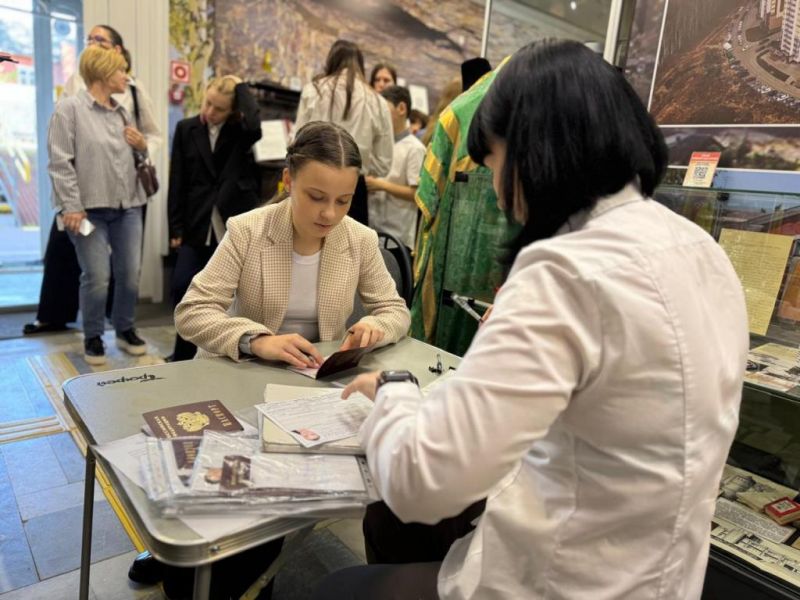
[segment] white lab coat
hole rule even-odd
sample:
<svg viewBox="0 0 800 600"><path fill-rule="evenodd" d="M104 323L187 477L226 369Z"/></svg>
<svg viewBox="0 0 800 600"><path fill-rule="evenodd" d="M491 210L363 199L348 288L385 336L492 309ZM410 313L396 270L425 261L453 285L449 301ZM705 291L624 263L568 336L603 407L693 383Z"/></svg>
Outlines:
<svg viewBox="0 0 800 600"><path fill-rule="evenodd" d="M575 215L556 237L531 244L520 252L508 279L497 296L493 314L478 333L454 377L422 401L416 386L408 383L387 384L379 390L373 410L360 433L380 494L401 520L431 523L457 514L473 502L488 496L486 510L474 532L454 543L440 570L438 589L442 599L699 599L708 557L710 524L721 474L736 428L748 345L747 318L742 287L725 253L705 231L629 187L601 201L589 214Z"/></svg>

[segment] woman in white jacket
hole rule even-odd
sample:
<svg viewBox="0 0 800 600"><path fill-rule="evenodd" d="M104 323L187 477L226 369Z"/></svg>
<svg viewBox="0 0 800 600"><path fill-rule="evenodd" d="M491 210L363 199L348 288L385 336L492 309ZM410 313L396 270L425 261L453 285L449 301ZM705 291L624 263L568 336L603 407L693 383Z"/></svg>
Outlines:
<svg viewBox="0 0 800 600"><path fill-rule="evenodd" d="M666 168L667 152L662 135L629 84L616 69L578 42L542 41L523 48L500 71L471 122L468 141L469 156L492 170L499 203L523 229L509 247L510 274L497 296L493 312L477 334L454 376L423 400L412 378L401 372L361 375L343 393L360 390L376 402L360 433L374 481L385 503L405 522L434 523L485 497L487 506L474 531L453 543L443 562L358 567L334 575L323 583L315 598L518 599L700 599L710 544L709 529L722 470L736 429L748 343L748 324L741 284L724 251L705 231L650 199Z"/></svg>
<svg viewBox="0 0 800 600"><path fill-rule="evenodd" d="M369 86L365 79L364 61L362 53L355 43L338 39L332 46L326 59L324 70L303 88L295 124L296 131L309 121L329 121L341 126L355 139L360 151L362 162L361 174L348 216L364 224L368 224L367 191L364 176L385 177L389 172L392 163L394 140L391 114L385 100Z"/></svg>

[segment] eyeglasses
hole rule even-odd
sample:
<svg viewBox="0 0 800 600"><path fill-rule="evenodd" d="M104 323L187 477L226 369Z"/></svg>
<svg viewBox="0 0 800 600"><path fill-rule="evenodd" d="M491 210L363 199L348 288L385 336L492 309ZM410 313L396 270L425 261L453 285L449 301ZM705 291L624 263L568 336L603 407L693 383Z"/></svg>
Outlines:
<svg viewBox="0 0 800 600"><path fill-rule="evenodd" d="M110 40L99 35L94 36L90 35L86 39L86 44L91 45L96 43L99 44L111 44Z"/></svg>

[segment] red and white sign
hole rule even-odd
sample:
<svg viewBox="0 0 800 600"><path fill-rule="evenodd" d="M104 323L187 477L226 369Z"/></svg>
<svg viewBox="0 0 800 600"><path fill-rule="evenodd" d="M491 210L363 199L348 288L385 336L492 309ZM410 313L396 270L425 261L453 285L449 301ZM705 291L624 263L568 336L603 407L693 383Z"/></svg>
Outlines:
<svg viewBox="0 0 800 600"><path fill-rule="evenodd" d="M693 152L683 181L683 186L706 188L710 188L712 184L715 172L721 156L721 152Z"/></svg>
<svg viewBox="0 0 800 600"><path fill-rule="evenodd" d="M189 84L190 82L191 70L189 62L173 60L170 63L170 76L171 82Z"/></svg>

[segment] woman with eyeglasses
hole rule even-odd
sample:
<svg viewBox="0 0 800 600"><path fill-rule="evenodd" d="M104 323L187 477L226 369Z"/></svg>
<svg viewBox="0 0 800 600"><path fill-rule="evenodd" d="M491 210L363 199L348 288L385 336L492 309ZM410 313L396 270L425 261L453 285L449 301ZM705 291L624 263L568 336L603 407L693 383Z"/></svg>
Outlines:
<svg viewBox="0 0 800 600"><path fill-rule="evenodd" d="M60 231L54 218L44 258L44 270L36 320L24 326L23 333L27 335L66 330L67 324L77 320L79 304L79 278L81 271L73 246L65 231ZM132 60L120 34L110 25L97 25L90 30L85 43L87 47L98 46L121 54L126 61L127 84L121 92L111 95L125 110L132 120L124 130L125 139L133 148L153 158L164 140L155 120L153 106L150 96L142 84L131 75ZM60 99L73 96L88 87L79 73L74 73L67 81Z"/></svg>

